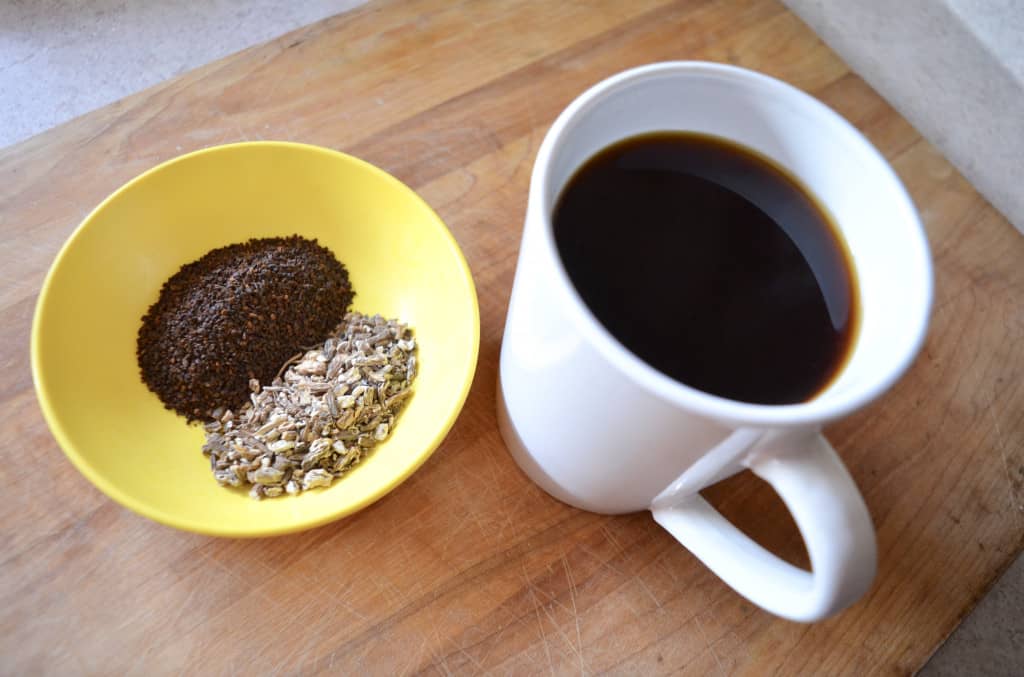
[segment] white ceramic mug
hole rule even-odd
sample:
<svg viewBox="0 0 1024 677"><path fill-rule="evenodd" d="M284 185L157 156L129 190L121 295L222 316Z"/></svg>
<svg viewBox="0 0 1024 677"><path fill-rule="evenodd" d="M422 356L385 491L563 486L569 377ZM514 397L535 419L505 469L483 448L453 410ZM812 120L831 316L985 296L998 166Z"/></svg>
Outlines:
<svg viewBox="0 0 1024 677"><path fill-rule="evenodd" d="M752 71L719 64L673 61L640 67L616 75L587 90L558 117L540 147L532 175L527 214L501 354L498 399L499 426L509 449L523 470L552 496L580 508L606 514L651 509L654 519L739 593L776 615L799 621L815 621L845 608L865 594L876 572L876 542L868 510L850 475L820 431L822 426L867 404L889 388L909 366L924 340L932 297L932 269L926 237L910 198L889 165L860 133L828 107L790 85ZM560 191L576 169L599 150L623 138L656 130L687 130L725 137L763 153L790 170L819 199L839 227L852 255L861 303L861 325L846 366L828 388L808 402L789 405L759 405L728 400L693 389L662 374L623 347L594 317L570 282L557 252L552 227L552 210ZM789 508L806 544L812 571L803 571L768 552L725 520L697 491L747 467L770 484Z"/></svg>

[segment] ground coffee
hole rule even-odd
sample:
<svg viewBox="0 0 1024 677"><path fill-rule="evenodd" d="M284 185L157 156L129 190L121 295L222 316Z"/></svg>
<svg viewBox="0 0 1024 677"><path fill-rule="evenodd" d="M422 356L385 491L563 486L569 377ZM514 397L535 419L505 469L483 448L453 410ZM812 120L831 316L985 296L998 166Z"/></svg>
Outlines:
<svg viewBox="0 0 1024 677"><path fill-rule="evenodd" d="M239 408L248 400L250 378L268 385L288 359L305 348L322 342L345 316L354 295L345 268L329 250L308 239L296 236L253 240L212 250L196 261L185 265L163 285L158 299L143 318L137 341L137 357L144 382L166 406L191 420L208 420L218 408Z"/></svg>

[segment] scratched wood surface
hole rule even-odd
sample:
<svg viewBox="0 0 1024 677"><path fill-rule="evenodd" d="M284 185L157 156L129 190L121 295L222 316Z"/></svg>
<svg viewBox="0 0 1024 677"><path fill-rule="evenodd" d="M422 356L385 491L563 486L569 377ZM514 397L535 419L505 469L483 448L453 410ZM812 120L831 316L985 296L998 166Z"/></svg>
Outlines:
<svg viewBox="0 0 1024 677"><path fill-rule="evenodd" d="M1024 544L1024 240L902 118L775 0L449 3L442 0L373 3L184 75L0 152L0 672L7 674L315 673L638 673L906 673L920 667ZM510 461L494 425L495 371L532 163L542 136L558 112L585 87L625 67L665 59L709 59L751 67L788 80L834 106L872 139L900 173L924 216L937 264L937 296L931 337L911 373L883 401L827 430L864 494L879 532L880 575L867 598L835 619L809 627L776 619L736 596L644 515L609 518L567 508L537 490ZM28 332L39 285L60 244L91 208L126 180L173 155L213 144L254 138L293 139L341 149L380 165L418 190L443 216L463 248L479 287L482 327L480 361L472 392L457 425L432 459L399 489L354 517L302 534L259 541L221 540L183 533L146 521L102 496L66 462L40 417L28 369ZM806 560L799 539L779 500L758 480L743 474L705 492L741 528L797 563Z"/></svg>

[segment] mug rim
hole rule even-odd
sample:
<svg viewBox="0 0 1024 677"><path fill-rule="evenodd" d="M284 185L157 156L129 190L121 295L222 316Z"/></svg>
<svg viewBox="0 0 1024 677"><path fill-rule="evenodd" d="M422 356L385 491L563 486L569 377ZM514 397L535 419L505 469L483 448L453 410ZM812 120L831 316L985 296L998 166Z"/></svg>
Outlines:
<svg viewBox="0 0 1024 677"><path fill-rule="evenodd" d="M531 178L528 207L543 225L540 236L544 248L554 264L555 274L570 299L570 316L589 342L625 376L656 395L681 407L723 422L748 426L797 427L821 424L844 416L868 404L886 391L907 371L924 343L933 301L934 273L926 234L918 213L905 187L891 166L869 140L847 120L818 99L783 81L745 68L720 63L697 61L667 61L638 66L615 74L589 87L565 108L549 129L538 151ZM587 306L566 271L554 239L552 207L547 188L550 177L551 159L582 115L600 103L605 96L635 81L678 73L711 75L771 90L776 94L796 100L800 105L828 118L847 137L866 152L885 175L882 180L894 187L902 214L900 219L913 234L912 244L918 251L923 268L923 303L906 334L913 333L899 357L885 372L866 379L866 385L855 385L847 392L830 395L827 390L804 402L778 405L741 402L705 392L676 380L653 367L627 348L606 329Z"/></svg>

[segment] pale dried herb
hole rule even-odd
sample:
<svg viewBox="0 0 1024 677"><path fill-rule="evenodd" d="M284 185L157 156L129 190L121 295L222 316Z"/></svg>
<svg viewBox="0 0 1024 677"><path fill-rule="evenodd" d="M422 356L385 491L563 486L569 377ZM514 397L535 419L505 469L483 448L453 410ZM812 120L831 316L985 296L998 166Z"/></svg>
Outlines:
<svg viewBox="0 0 1024 677"><path fill-rule="evenodd" d="M205 425L206 441L202 451L209 456L213 476L222 486L251 486L250 495L257 499L297 494L316 487L326 487L358 463L375 445L386 439L394 428L396 417L411 394L410 387L417 371L416 343L410 328L396 320L386 320L378 315L372 317L349 312L333 334L319 347L288 359L269 386L261 387L256 379L250 380L250 402L237 412L222 408L215 412L217 419Z"/></svg>

